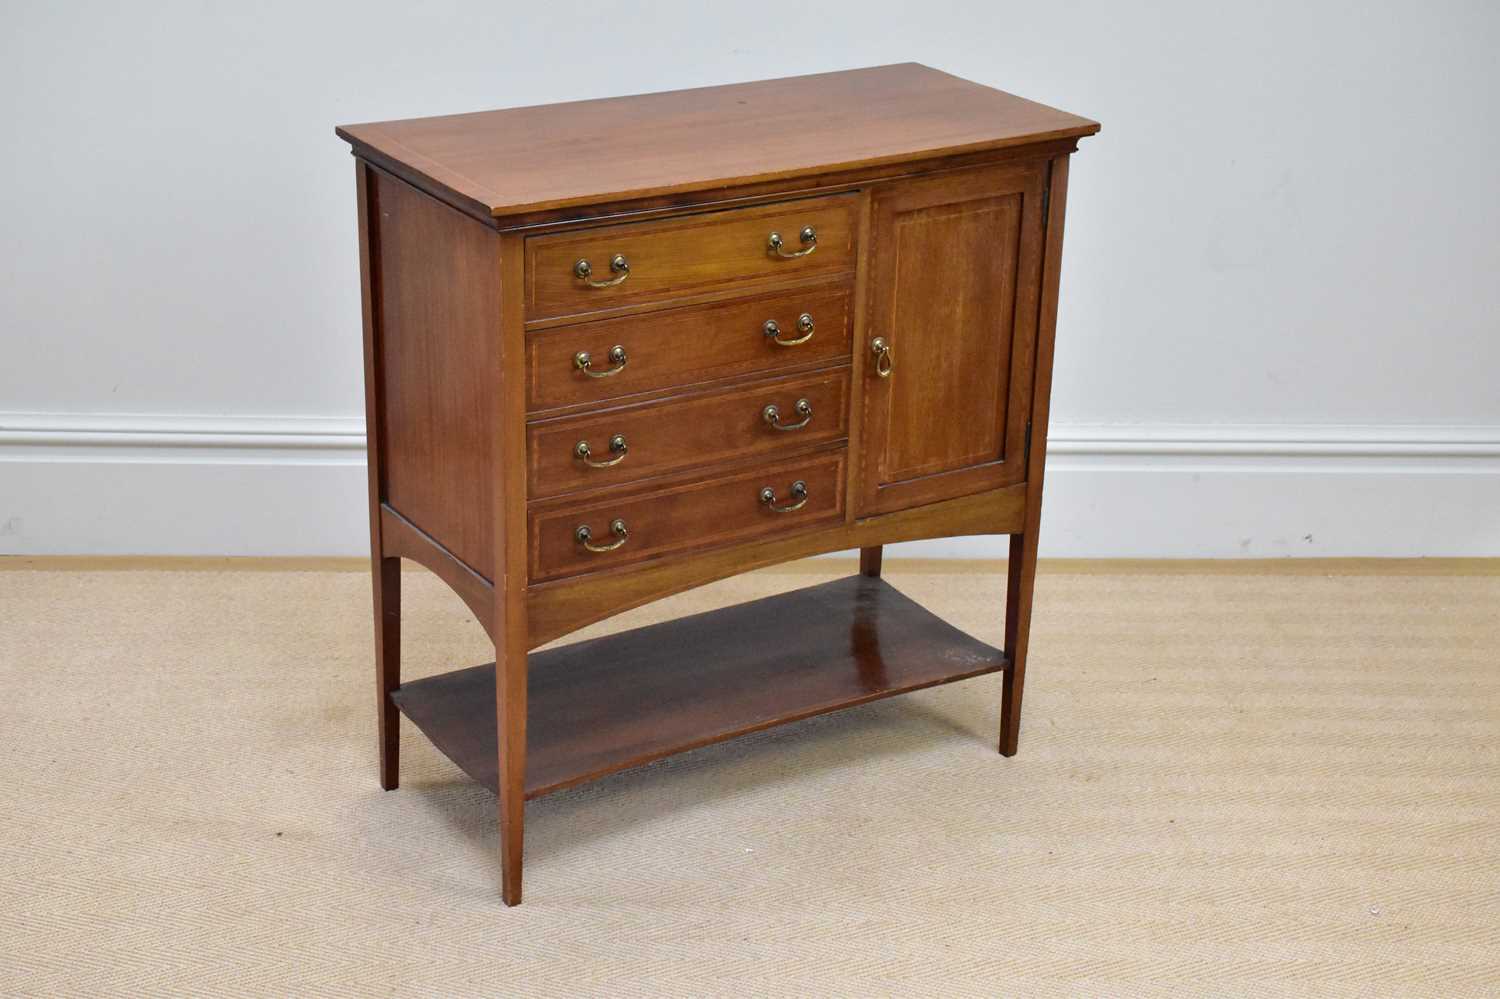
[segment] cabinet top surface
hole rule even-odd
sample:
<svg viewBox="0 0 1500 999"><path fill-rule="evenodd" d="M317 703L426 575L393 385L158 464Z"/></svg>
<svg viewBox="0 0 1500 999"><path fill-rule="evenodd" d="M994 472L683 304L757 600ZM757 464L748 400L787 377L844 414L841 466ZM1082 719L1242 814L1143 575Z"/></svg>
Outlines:
<svg viewBox="0 0 1500 999"><path fill-rule="evenodd" d="M478 209L500 216L792 178L1094 134L1098 123L913 63L704 88L445 116L341 126L335 131L360 153L413 171Z"/></svg>

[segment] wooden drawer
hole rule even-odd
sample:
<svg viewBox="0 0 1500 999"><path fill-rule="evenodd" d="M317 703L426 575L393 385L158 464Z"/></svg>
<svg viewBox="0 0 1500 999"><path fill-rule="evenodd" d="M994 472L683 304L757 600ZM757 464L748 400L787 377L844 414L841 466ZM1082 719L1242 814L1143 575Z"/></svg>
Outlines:
<svg viewBox="0 0 1500 999"><path fill-rule="evenodd" d="M676 552L695 551L842 520L845 504L845 446L733 474L605 494L582 502L573 500L528 506L530 575L533 582L617 567ZM590 528L592 545L611 545L619 540L610 527L618 519L627 528L624 544L608 552L588 551L577 535L580 525ZM774 506L793 505L792 486L797 480L806 484L805 502L795 511L778 513L760 497L767 486L775 492Z"/></svg>
<svg viewBox="0 0 1500 999"><path fill-rule="evenodd" d="M858 199L853 195L839 195L533 237L526 239L527 319L536 320L569 316L711 290L788 279L800 279L854 270ZM798 236L808 226L817 234L813 251L789 259L770 249L769 238L774 231L783 238L782 254L799 253L809 247ZM612 271L611 262L618 256L628 261L628 271ZM588 280L580 277L575 269L585 260L593 270ZM604 287L592 287L589 282L613 282Z"/></svg>
<svg viewBox="0 0 1500 999"><path fill-rule="evenodd" d="M564 327L528 334L526 346L528 409L533 412L586 404L733 375L815 365L849 357L852 331L852 291L847 284L781 292L719 304L675 309ZM812 335L797 345L774 344L764 330L768 320L777 323L782 341L805 337L798 324L802 314L812 319ZM590 377L574 362L580 351L590 354L592 372L614 371L603 377ZM625 350L625 365L610 364L610 352L617 345Z"/></svg>
<svg viewBox="0 0 1500 999"><path fill-rule="evenodd" d="M702 465L794 451L848 437L849 368L754 384L716 392L672 398L529 424L527 436L528 488L531 497L546 497L572 491L619 484ZM777 408L775 426L766 417L767 407ZM579 455L579 442L587 442L589 454ZM611 448L610 441L622 439L625 446Z"/></svg>

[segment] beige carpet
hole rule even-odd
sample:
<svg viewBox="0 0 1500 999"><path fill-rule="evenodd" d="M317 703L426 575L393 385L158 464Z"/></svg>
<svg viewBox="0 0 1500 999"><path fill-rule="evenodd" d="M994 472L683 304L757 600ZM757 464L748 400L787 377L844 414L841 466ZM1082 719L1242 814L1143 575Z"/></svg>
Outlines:
<svg viewBox="0 0 1500 999"><path fill-rule="evenodd" d="M403 722L403 789L385 794L376 786L367 577L346 568L21 568L14 558L0 577L0 993L33 995L149 993L321 994L1128 995L1500 995L1500 576L1491 564L1181 567L1043 565L1020 756L995 755L999 682L994 676L911 695L716 746L532 803L528 823L526 905L507 911L498 902L494 803ZM409 676L487 661L486 641L461 604L423 571L406 574ZM980 637L999 642L1004 574L893 562L886 575L896 586ZM668 617L811 583L850 568L825 561L728 581L627 616L612 627Z"/></svg>

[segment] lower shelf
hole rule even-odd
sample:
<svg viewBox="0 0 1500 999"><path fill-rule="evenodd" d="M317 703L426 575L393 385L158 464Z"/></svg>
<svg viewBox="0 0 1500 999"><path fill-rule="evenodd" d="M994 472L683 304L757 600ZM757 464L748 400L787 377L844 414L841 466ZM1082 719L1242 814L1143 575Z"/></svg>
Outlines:
<svg viewBox="0 0 1500 999"><path fill-rule="evenodd" d="M955 629L879 579L856 576L776 596L530 655L526 796L531 798L636 765L746 733L922 688L1002 670L1007 663L1002 652ZM392 696L405 715L471 777L495 790L498 786L494 663L403 684Z"/></svg>

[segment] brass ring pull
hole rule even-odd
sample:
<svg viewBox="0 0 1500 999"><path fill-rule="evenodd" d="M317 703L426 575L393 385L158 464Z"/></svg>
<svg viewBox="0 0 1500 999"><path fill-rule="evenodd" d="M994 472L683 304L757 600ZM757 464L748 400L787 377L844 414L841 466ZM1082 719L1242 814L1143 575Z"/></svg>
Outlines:
<svg viewBox="0 0 1500 999"><path fill-rule="evenodd" d="M817 237L814 227L809 225L801 229L799 236L800 241L803 245L802 249L788 253L783 249L784 241L780 233L775 231L771 232L768 237L768 251L783 259L791 259L805 256L811 254L817 247L816 243Z"/></svg>
<svg viewBox="0 0 1500 999"><path fill-rule="evenodd" d="M780 513L790 513L803 507L808 501L808 494L805 482L797 479L791 486L790 494L794 502L781 506L775 505L776 494L773 488L768 486L763 488L759 495L760 502L773 512Z"/></svg>
<svg viewBox="0 0 1500 999"><path fill-rule="evenodd" d="M814 322L809 313L803 313L798 317L797 326L801 336L789 340L780 338L781 330L778 323L774 319L766 321L763 326L763 331L766 337L777 345L786 347L799 345L806 342L814 336Z"/></svg>
<svg viewBox="0 0 1500 999"><path fill-rule="evenodd" d="M893 367L893 360L891 346L884 338L877 337L871 343L871 349L874 357L875 373L882 378L889 378Z"/></svg>
<svg viewBox="0 0 1500 999"><path fill-rule="evenodd" d="M808 400L804 398L798 400L795 404L794 409L802 418L798 423L784 424L780 422L780 410L775 404L766 405L762 411L762 418L772 428L779 431L788 431L800 429L807 426L810 422L812 417L812 409Z"/></svg>
<svg viewBox="0 0 1500 999"><path fill-rule="evenodd" d="M609 439L609 450L616 456L605 460L597 460L591 457L592 452L586 439L578 441L574 449L574 455L588 466L594 468L606 468L617 464L624 460L628 451L628 447L625 437L617 434Z"/></svg>
<svg viewBox="0 0 1500 999"><path fill-rule="evenodd" d="M610 525L610 529L617 539L607 544L599 545L591 543L592 533L588 525L580 525L575 532L575 538L586 550L596 553L603 553L613 551L624 545L628 539L628 532L623 519L614 519Z"/></svg>
<svg viewBox="0 0 1500 999"><path fill-rule="evenodd" d="M593 272L590 262L586 259L580 259L575 262L573 269L575 276L589 287L594 288L606 288L622 284L630 275L630 266L625 256L621 254L616 254L611 258L610 269L616 276L610 279L602 281L593 280L591 276Z"/></svg>
<svg viewBox="0 0 1500 999"><path fill-rule="evenodd" d="M608 377L619 373L625 366L627 362L626 352L623 346L617 344L611 348L608 354L608 359L613 366L609 370L595 371L591 368L592 361L590 353L586 351L581 351L575 354L574 361L575 367L589 377L594 378Z"/></svg>

